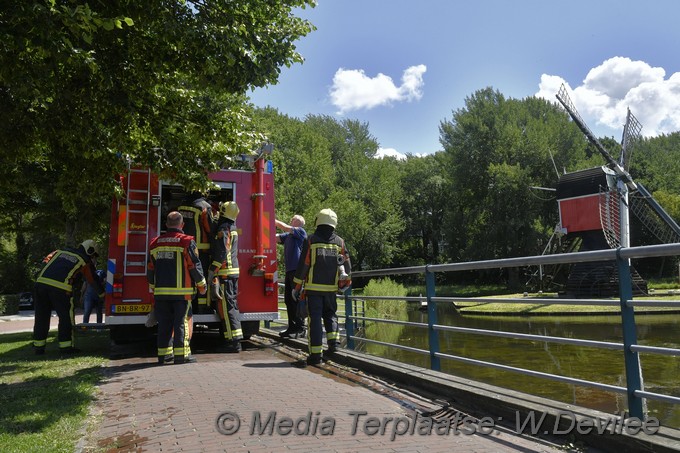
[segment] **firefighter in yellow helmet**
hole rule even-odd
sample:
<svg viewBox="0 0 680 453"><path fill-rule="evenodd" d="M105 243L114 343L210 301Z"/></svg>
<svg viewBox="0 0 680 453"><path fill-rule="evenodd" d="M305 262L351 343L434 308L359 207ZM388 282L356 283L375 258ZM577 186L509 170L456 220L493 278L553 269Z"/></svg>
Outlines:
<svg viewBox="0 0 680 453"><path fill-rule="evenodd" d="M328 352L332 354L337 350L339 339L336 293L340 287L345 288L351 284L350 275L351 267L349 254L343 239L334 232L337 225L337 215L332 209L322 209L315 218L316 230L303 245L302 251L294 280L296 287L293 292L294 298L298 299L303 283L308 307L309 340L309 355L307 359L307 365L315 365L321 363L323 348L322 323L325 328Z"/></svg>
<svg viewBox="0 0 680 453"><path fill-rule="evenodd" d="M59 318L58 329L58 335L59 349L62 354L71 354L81 352L74 345L74 308L73 287L80 288L83 276L95 289L100 296L104 297L104 289L99 280L95 277L96 273L94 259L97 255L95 242L89 238L76 248L66 248L54 251L45 258L43 268L39 273L34 287L35 309L35 316L33 334L33 344L35 353L39 355L44 354L50 325L51 311L55 310Z"/></svg>
<svg viewBox="0 0 680 453"><path fill-rule="evenodd" d="M220 204L216 230L212 243L212 261L209 275L212 292L212 299L217 306L222 323L224 339L227 344L226 352L232 352L237 353L241 351L241 341L243 337L237 300L239 272L238 253L238 234L235 222L239 212L239 208L236 202L228 201Z"/></svg>

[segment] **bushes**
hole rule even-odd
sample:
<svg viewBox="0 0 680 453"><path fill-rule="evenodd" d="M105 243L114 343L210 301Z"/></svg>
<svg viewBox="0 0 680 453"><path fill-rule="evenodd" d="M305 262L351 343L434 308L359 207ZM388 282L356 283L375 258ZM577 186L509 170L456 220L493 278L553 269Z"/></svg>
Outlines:
<svg viewBox="0 0 680 453"><path fill-rule="evenodd" d="M19 310L19 295L14 294L10 295L0 295L0 316L17 314Z"/></svg>
<svg viewBox="0 0 680 453"><path fill-rule="evenodd" d="M406 320L407 305L404 301L375 299L366 301L366 317ZM385 277L384 279L372 280L363 288L362 295L367 296L398 296L405 297L407 294L407 290L403 285Z"/></svg>

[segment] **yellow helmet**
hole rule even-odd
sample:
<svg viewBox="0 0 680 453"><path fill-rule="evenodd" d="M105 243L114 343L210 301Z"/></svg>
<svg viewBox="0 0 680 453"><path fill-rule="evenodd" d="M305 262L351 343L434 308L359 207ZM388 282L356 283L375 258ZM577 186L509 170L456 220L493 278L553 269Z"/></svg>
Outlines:
<svg viewBox="0 0 680 453"><path fill-rule="evenodd" d="M337 226L337 214L332 210L327 208L321 210L316 217L315 226L324 225L328 225L334 228L338 227Z"/></svg>
<svg viewBox="0 0 680 453"><path fill-rule="evenodd" d="M88 256L91 256L96 255L96 244L93 240L89 239L84 241L83 241L81 245L85 251Z"/></svg>
<svg viewBox="0 0 680 453"><path fill-rule="evenodd" d="M232 201L227 201L229 202L224 202L220 204L219 212L221 216L231 220L235 221L240 211L238 206L236 202Z"/></svg>

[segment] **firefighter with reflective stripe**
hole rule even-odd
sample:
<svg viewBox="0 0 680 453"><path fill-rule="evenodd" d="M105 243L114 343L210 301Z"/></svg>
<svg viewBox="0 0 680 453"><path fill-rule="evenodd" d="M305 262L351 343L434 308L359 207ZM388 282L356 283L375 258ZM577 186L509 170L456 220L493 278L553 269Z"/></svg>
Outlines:
<svg viewBox="0 0 680 453"><path fill-rule="evenodd" d="M59 318L58 329L59 352L70 354L80 352L74 345L74 306L73 287L80 288L83 277L95 288L100 297L104 297L104 289L96 276L96 270L93 259L96 255L96 246L93 240L88 239L76 248L67 248L52 252L45 260L45 265L39 273L34 287L35 315L33 334L33 344L36 355L44 354L50 325L51 311L55 310Z"/></svg>
<svg viewBox="0 0 680 453"><path fill-rule="evenodd" d="M223 334L227 345L226 352L240 352L241 348L240 342L243 338L240 319L240 315L237 301L239 272L238 253L238 235L235 222L240 210L235 202L230 201L220 204L220 211L216 231L212 245L212 261L209 275L212 291L212 298L218 306L218 311L223 324Z"/></svg>
<svg viewBox="0 0 680 453"><path fill-rule="evenodd" d="M201 262L204 272L209 268L211 261L211 237L215 221L213 217L211 205L200 192L192 192L182 203L177 210L182 214L185 224L183 230L185 234L194 237L197 246L199 258ZM211 312L207 295L201 295L197 293L192 302L194 305L192 310L196 313L207 313Z"/></svg>
<svg viewBox="0 0 680 453"><path fill-rule="evenodd" d="M195 292L194 284L202 295L206 293L206 283L193 236L184 234L182 228L184 224L182 216L178 211L172 211L167 216L166 225L167 231L151 241L147 266L147 277L150 287L153 291L155 305L154 310L158 325L157 340L159 365L174 362L174 364L191 363L197 361L191 354L188 316L191 306L190 302Z"/></svg>
<svg viewBox="0 0 680 453"><path fill-rule="evenodd" d="M323 346L322 322L325 329L329 355L337 350L339 336L336 293L339 288L347 288L351 283L349 276L351 269L349 255L343 239L334 232L337 225L337 214L330 209L322 209L318 214L315 223L317 228L304 244L294 280L296 287L293 292L294 298L299 299L303 284L307 302L309 334L308 338L309 354L306 364L313 365L319 364L322 360Z"/></svg>

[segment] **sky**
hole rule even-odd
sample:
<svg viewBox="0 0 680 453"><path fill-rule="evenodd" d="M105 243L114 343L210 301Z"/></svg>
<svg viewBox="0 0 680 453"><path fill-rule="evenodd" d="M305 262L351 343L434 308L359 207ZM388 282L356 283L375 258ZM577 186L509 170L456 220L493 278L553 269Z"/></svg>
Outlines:
<svg viewBox="0 0 680 453"><path fill-rule="evenodd" d="M649 137L680 131L680 0L650 0L643 2L612 0L572 0L568 2L537 0L319 0L316 7L296 11L296 15L310 20L318 29L296 42L297 49L306 62L282 69L278 84L250 92L251 102L260 107L272 106L283 114L302 119L309 115L328 115L340 120L347 118L365 123L380 145L379 155L422 155L440 151L439 128L442 121L451 121L454 112L465 108L466 98L489 86L507 98L522 99L536 95L557 103L556 92L565 83L573 103L588 126L599 137L612 137L620 142L628 108L642 125L642 136Z"/></svg>

